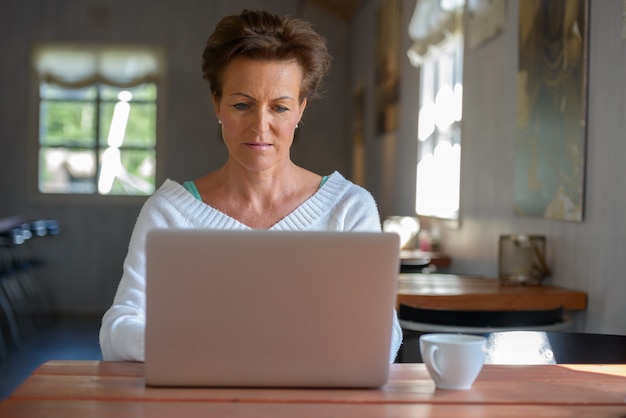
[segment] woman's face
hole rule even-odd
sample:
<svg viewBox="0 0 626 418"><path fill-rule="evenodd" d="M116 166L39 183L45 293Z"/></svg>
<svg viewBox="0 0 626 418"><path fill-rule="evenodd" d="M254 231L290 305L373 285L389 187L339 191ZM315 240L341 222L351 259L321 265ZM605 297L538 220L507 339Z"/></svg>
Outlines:
<svg viewBox="0 0 626 418"><path fill-rule="evenodd" d="M229 158L250 171L262 171L270 169L282 163L290 161L290 148L293 142L294 132L306 106L306 100L300 101L299 94L303 75L300 66L295 62L255 60L239 57L232 60L224 71L222 94L220 101L213 99L217 117L222 123L222 136L229 152Z"/></svg>

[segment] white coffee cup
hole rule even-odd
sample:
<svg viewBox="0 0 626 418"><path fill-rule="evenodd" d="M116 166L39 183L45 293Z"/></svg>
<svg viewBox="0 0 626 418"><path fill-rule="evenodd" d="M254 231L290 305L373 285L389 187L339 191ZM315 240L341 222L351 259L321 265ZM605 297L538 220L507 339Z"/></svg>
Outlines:
<svg viewBox="0 0 626 418"><path fill-rule="evenodd" d="M481 370L485 359L486 349L486 338L481 336L458 334L425 334L420 337L420 350L422 358L437 388L461 390L470 389Z"/></svg>

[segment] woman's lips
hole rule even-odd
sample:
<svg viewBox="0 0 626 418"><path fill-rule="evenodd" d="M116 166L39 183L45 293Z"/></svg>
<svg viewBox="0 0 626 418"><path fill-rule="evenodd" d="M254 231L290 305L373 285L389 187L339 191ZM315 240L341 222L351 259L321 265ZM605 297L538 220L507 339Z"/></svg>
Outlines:
<svg viewBox="0 0 626 418"><path fill-rule="evenodd" d="M246 143L245 145L250 148L261 150L268 149L273 146L272 145L268 143Z"/></svg>

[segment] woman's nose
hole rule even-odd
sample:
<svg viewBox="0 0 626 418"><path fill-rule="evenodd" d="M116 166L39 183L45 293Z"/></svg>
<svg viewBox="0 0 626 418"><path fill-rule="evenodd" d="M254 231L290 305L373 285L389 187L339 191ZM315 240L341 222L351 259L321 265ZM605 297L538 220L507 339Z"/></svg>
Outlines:
<svg viewBox="0 0 626 418"><path fill-rule="evenodd" d="M266 111L262 109L258 110L260 111L255 112L254 119L252 125L252 129L255 133L260 134L266 132L269 128L269 123L270 117Z"/></svg>

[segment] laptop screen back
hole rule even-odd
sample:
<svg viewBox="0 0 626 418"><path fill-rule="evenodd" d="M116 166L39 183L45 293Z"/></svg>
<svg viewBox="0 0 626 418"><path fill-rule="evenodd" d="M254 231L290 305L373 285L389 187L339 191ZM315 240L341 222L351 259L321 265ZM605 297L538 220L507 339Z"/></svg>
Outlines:
<svg viewBox="0 0 626 418"><path fill-rule="evenodd" d="M167 229L150 231L147 241L147 261L145 375L147 385L166 386L274 387L377 387L387 382L392 322L396 297L396 284L399 268L399 239L394 233L336 232L221 231Z"/></svg>

